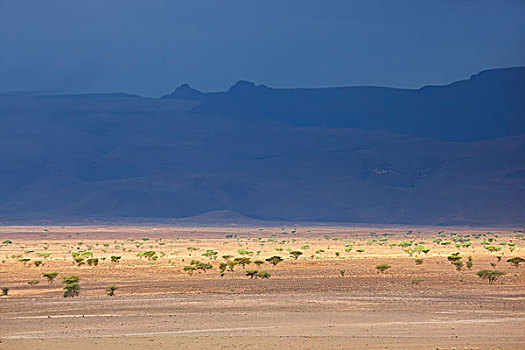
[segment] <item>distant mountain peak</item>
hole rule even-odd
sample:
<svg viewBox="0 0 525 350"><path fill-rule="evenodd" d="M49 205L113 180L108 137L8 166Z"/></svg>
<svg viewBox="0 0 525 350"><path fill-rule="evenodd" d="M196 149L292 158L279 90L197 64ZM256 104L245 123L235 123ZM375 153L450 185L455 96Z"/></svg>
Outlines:
<svg viewBox="0 0 525 350"><path fill-rule="evenodd" d="M264 85L256 85L252 82L244 80L240 80L235 83L228 91L228 93L239 93L241 94L254 92L264 90L266 90L271 89Z"/></svg>
<svg viewBox="0 0 525 350"><path fill-rule="evenodd" d="M167 99L193 100L199 100L203 93L200 91L191 87L189 84L185 83L176 88L171 94L163 96L162 98Z"/></svg>

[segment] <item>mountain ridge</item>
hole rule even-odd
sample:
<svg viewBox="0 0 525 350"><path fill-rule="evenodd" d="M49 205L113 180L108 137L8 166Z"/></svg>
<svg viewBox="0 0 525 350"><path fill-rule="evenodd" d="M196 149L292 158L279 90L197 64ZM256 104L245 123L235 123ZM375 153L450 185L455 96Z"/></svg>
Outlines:
<svg viewBox="0 0 525 350"><path fill-rule="evenodd" d="M200 100L154 99L125 94L65 95L41 96L0 94L0 221L6 222L14 219L123 218L183 218L216 211L227 211L255 219L288 222L352 222L382 224L439 224L512 225L525 223L525 148L525 97L521 74L511 76L516 70L495 71L462 83L423 88L421 93L377 88L354 88L318 91L306 90L275 91L268 87L243 82L225 92L212 94L196 92L186 85L181 92L187 96L198 96Z"/></svg>

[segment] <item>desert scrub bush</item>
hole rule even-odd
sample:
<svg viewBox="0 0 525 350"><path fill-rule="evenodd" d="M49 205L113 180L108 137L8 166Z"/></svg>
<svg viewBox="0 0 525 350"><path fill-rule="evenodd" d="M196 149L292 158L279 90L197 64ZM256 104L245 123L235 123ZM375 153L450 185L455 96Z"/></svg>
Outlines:
<svg viewBox="0 0 525 350"><path fill-rule="evenodd" d="M234 257L233 255L223 255L222 258L227 261Z"/></svg>
<svg viewBox="0 0 525 350"><path fill-rule="evenodd" d="M250 279L256 278L259 271L254 269L250 269L245 271L245 275L250 277Z"/></svg>
<svg viewBox="0 0 525 350"><path fill-rule="evenodd" d="M39 283L41 281L37 280L31 280L27 282L29 285L35 285Z"/></svg>
<svg viewBox="0 0 525 350"><path fill-rule="evenodd" d="M470 270L471 270L471 269L473 265L473 260L471 256L468 256L466 264L467 269Z"/></svg>
<svg viewBox="0 0 525 350"><path fill-rule="evenodd" d="M282 257L278 256L273 256L265 260L274 266L275 266L281 262L283 261Z"/></svg>
<svg viewBox="0 0 525 350"><path fill-rule="evenodd" d="M259 267L264 264L264 261L262 260L254 260L253 263L258 267Z"/></svg>
<svg viewBox="0 0 525 350"><path fill-rule="evenodd" d="M37 267L41 266L42 264L43 266L43 262L41 260L37 260L32 263Z"/></svg>
<svg viewBox="0 0 525 350"><path fill-rule="evenodd" d="M520 257L514 257L507 260L507 262L511 263L514 267L518 268L520 263L524 263L525 261L525 259L524 259Z"/></svg>
<svg viewBox="0 0 525 350"><path fill-rule="evenodd" d="M192 276L194 272L198 270L196 266L190 265L183 267L183 271L187 272L190 276Z"/></svg>
<svg viewBox="0 0 525 350"><path fill-rule="evenodd" d="M483 279L486 279L491 283L495 281L501 276L505 274L504 272L496 270L481 270L476 273L476 275L479 277Z"/></svg>
<svg viewBox="0 0 525 350"><path fill-rule="evenodd" d="M73 258L74 262L79 266L83 265L85 263L84 258L80 256L77 256Z"/></svg>
<svg viewBox="0 0 525 350"><path fill-rule="evenodd" d="M271 277L271 273L267 272L269 271L260 271L257 273L257 277L262 279L266 279Z"/></svg>
<svg viewBox="0 0 525 350"><path fill-rule="evenodd" d="M245 249L241 249L237 251L239 253L237 254L244 255L252 255L253 253L253 251L243 250Z"/></svg>
<svg viewBox="0 0 525 350"><path fill-rule="evenodd" d="M423 263L423 259L419 258L415 258L417 259L414 259L416 265L422 265Z"/></svg>
<svg viewBox="0 0 525 350"><path fill-rule="evenodd" d="M461 260L463 258L458 254L460 253L455 253L451 254L451 255L447 257L447 261L448 260L453 263L453 262Z"/></svg>
<svg viewBox="0 0 525 350"><path fill-rule="evenodd" d="M234 264L235 263L242 266L243 268L244 269L246 265L251 264L252 262L250 258L246 257L238 257L233 260Z"/></svg>
<svg viewBox="0 0 525 350"><path fill-rule="evenodd" d="M463 265L464 265L462 261L453 261L452 263L455 267L457 271L461 271L463 267Z"/></svg>
<svg viewBox="0 0 525 350"><path fill-rule="evenodd" d="M218 252L217 252L213 250L206 250L206 252L202 254L201 255L205 257L208 257L210 260L215 259L217 258Z"/></svg>
<svg viewBox="0 0 525 350"><path fill-rule="evenodd" d="M80 279L78 275L72 274L73 275L64 276L63 278L63 282L65 285L64 289L65 291L63 296L66 297L74 297L79 295L81 288L79 284Z"/></svg>
<svg viewBox="0 0 525 350"><path fill-rule="evenodd" d="M86 260L87 264L90 266L98 266L99 263L99 259L97 258L90 258Z"/></svg>
<svg viewBox="0 0 525 350"><path fill-rule="evenodd" d="M301 251L292 251L289 253L296 261L303 253Z"/></svg>
<svg viewBox="0 0 525 350"><path fill-rule="evenodd" d="M9 287L1 287L2 292L1 296L7 296L10 289Z"/></svg>
<svg viewBox="0 0 525 350"><path fill-rule="evenodd" d="M484 248L486 249L490 252L496 252L502 249L502 247L495 246L491 245L487 246Z"/></svg>
<svg viewBox="0 0 525 350"><path fill-rule="evenodd" d="M391 268L391 266L387 264L386 264L380 264L376 266L376 269L378 273L382 273L387 272L385 271Z"/></svg>
<svg viewBox="0 0 525 350"><path fill-rule="evenodd" d="M48 281L49 284L52 284L54 280L58 275L58 273L56 272L52 272L50 273L42 273L43 277L45 277Z"/></svg>
<svg viewBox="0 0 525 350"><path fill-rule="evenodd" d="M197 270L202 271L205 273L208 272L206 271L213 268L213 265L209 263L205 263L198 260L193 260L190 262L190 266L195 266Z"/></svg>
<svg viewBox="0 0 525 350"><path fill-rule="evenodd" d="M106 287L106 292L108 295L109 296L114 296L115 292L118 288L117 286L113 285Z"/></svg>
<svg viewBox="0 0 525 350"><path fill-rule="evenodd" d="M120 261L121 257L122 256L111 256L110 258L111 262L115 262L118 263Z"/></svg>
<svg viewBox="0 0 525 350"><path fill-rule="evenodd" d="M223 277L228 266L229 265L225 262L221 262L219 265L219 268L220 276Z"/></svg>
<svg viewBox="0 0 525 350"><path fill-rule="evenodd" d="M346 272L345 270L339 270L339 273L341 277L345 277L344 276Z"/></svg>
<svg viewBox="0 0 525 350"><path fill-rule="evenodd" d="M365 251L365 250L361 248L357 248L359 249L356 249L356 253L357 252L361 253Z"/></svg>

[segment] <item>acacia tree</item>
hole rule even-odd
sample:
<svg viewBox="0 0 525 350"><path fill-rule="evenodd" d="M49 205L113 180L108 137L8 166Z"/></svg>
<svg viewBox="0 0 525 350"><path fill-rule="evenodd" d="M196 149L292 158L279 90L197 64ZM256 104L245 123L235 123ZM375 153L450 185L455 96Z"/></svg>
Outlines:
<svg viewBox="0 0 525 350"><path fill-rule="evenodd" d="M477 276L483 279L486 279L491 283L497 280L498 278L499 277L505 274L504 272L496 270L481 270L477 272Z"/></svg>
<svg viewBox="0 0 525 350"><path fill-rule="evenodd" d="M513 257L515 258L508 259L507 262L511 263L514 267L518 268L520 263L521 263L525 262L525 259L524 259L520 257Z"/></svg>
<svg viewBox="0 0 525 350"><path fill-rule="evenodd" d="M281 262L283 261L282 257L278 256L273 256L271 257L266 259L266 261L270 263L274 266L275 266Z"/></svg>
<svg viewBox="0 0 525 350"><path fill-rule="evenodd" d="M289 253L296 261L303 253L301 251L292 251Z"/></svg>
<svg viewBox="0 0 525 350"><path fill-rule="evenodd" d="M257 270L246 270L245 274L250 277L250 279L256 278L259 271Z"/></svg>
<svg viewBox="0 0 525 350"><path fill-rule="evenodd" d="M81 288L79 284L78 283L80 280L79 276L78 276L74 274L63 277L63 282L65 285L64 290L65 288L64 297L74 297L79 295Z"/></svg>
<svg viewBox="0 0 525 350"><path fill-rule="evenodd" d="M47 278L49 284L52 284L54 280L58 275L58 273L56 272L53 272L49 273L42 273L43 277Z"/></svg>
<svg viewBox="0 0 525 350"><path fill-rule="evenodd" d="M189 272L188 273L191 277L193 274L193 272L197 271L197 267L193 265L183 266L183 271Z"/></svg>
<svg viewBox="0 0 525 350"><path fill-rule="evenodd" d="M264 265L264 261L260 260L256 260L252 262L256 265L258 266L256 267L260 267L263 263Z"/></svg>
<svg viewBox="0 0 525 350"><path fill-rule="evenodd" d="M245 268L245 265L250 264L252 262L250 258L246 257L238 257L234 259L234 262L237 264L242 265L243 269Z"/></svg>

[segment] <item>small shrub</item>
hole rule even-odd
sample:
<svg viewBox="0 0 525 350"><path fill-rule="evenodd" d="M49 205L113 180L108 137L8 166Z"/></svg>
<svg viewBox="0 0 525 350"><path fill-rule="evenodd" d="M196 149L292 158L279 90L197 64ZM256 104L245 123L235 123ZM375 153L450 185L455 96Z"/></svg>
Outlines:
<svg viewBox="0 0 525 350"><path fill-rule="evenodd" d="M246 270L245 274L250 277L250 279L256 278L259 271L257 270Z"/></svg>
<svg viewBox="0 0 525 350"><path fill-rule="evenodd" d="M106 287L106 293L110 296L114 296L115 292L118 288L117 286L113 285Z"/></svg>
<svg viewBox="0 0 525 350"><path fill-rule="evenodd" d="M504 272L495 270L481 270L477 272L477 276L483 279L486 279L491 283L495 281L501 276L505 274Z"/></svg>
<svg viewBox="0 0 525 350"><path fill-rule="evenodd" d="M453 261L452 263L456 268L457 271L461 271L463 267L463 262L461 261Z"/></svg>
<svg viewBox="0 0 525 350"><path fill-rule="evenodd" d="M391 268L391 266L387 264L380 264L376 266L377 272L379 273L383 273L390 268Z"/></svg>
<svg viewBox="0 0 525 350"><path fill-rule="evenodd" d="M256 274L258 275L256 276L262 279L266 279L271 277L271 274L269 272L265 271L260 271Z"/></svg>
<svg viewBox="0 0 525 350"><path fill-rule="evenodd" d="M2 292L1 296L7 296L10 289L9 287L1 287Z"/></svg>
<svg viewBox="0 0 525 350"><path fill-rule="evenodd" d="M471 256L468 256L466 264L466 268L467 266L468 270L472 270L471 269L473 265L473 260Z"/></svg>
<svg viewBox="0 0 525 350"><path fill-rule="evenodd" d="M419 258L415 258L417 259L414 259L416 265L422 265L423 263L423 259Z"/></svg>

